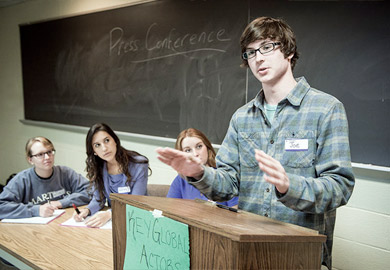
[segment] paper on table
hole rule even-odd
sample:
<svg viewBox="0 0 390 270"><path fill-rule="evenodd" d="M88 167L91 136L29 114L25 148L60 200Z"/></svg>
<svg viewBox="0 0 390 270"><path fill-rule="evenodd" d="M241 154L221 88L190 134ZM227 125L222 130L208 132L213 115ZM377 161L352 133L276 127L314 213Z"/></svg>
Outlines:
<svg viewBox="0 0 390 270"><path fill-rule="evenodd" d="M91 217L87 217L84 221L79 222L75 221L73 217L71 217L71 218L64 222L59 225L64 226L77 227L81 227L92 228L85 225L85 221L86 221ZM108 222L103 225L104 226L98 227L101 229L112 229L112 220L109 220ZM105 211L100 211L97 213L103 212Z"/></svg>
<svg viewBox="0 0 390 270"><path fill-rule="evenodd" d="M5 219L1 220L1 222L6 223L16 223L35 224L48 224L48 223L62 215L64 212L65 214L65 210L61 209L56 209L58 210L55 210L52 216L48 217L33 217L29 218L9 219Z"/></svg>

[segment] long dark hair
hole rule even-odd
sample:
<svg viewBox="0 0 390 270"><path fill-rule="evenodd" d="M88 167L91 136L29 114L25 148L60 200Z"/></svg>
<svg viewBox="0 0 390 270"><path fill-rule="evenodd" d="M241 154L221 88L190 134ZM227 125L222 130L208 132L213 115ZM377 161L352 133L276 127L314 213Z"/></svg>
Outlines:
<svg viewBox="0 0 390 270"><path fill-rule="evenodd" d="M121 146L120 141L118 137L114 132L107 124L103 123L95 123L89 130L86 139L86 152L87 156L86 163L86 168L87 176L90 181L90 185L95 187L99 192L100 198L101 199L104 197L103 192L104 190L103 173L104 160L103 160L98 156L94 154L92 143L93 136L98 132L103 131L108 133L114 140L116 144L116 153L115 158L119 165L121 172L127 176L127 182L128 186L132 180L128 167L130 162L135 163L149 163L149 159L135 151L127 150ZM136 157L144 157L141 159L136 159ZM151 170L149 166L150 175L151 174Z"/></svg>

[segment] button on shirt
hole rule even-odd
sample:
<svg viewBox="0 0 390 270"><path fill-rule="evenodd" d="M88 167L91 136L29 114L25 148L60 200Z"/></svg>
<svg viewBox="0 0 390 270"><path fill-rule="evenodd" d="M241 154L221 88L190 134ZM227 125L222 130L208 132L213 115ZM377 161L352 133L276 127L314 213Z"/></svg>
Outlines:
<svg viewBox="0 0 390 270"><path fill-rule="evenodd" d="M334 225L334 219L327 219L336 208L346 204L350 197L354 186L354 178L351 166L348 133L348 124L344 107L341 102L332 96L311 87L303 77L297 80L297 84L284 100L279 102L272 123L267 119L263 105L265 101L263 90L251 101L237 110L232 117L228 131L217 155L217 170L205 167L204 175L199 181L189 178L190 182L209 198L215 200L226 199L239 194L239 208L251 212L278 220L314 229L328 236L327 245L323 247L323 259L330 267L330 254ZM273 185L266 182L255 158L254 149L260 149L280 162L287 173L290 183L289 189L286 194L279 194ZM307 149L296 151L286 151L286 140L304 140L307 144Z"/></svg>

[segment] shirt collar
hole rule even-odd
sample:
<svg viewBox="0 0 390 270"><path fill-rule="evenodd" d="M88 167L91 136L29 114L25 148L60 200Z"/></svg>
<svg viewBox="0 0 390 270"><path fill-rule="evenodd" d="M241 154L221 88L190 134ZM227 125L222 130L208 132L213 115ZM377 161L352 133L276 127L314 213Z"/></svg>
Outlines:
<svg viewBox="0 0 390 270"><path fill-rule="evenodd" d="M294 106L300 106L301 103L303 99L309 90L310 88L310 86L304 77L301 77L296 79L297 80L297 84L287 96L286 99Z"/></svg>
<svg viewBox="0 0 390 270"><path fill-rule="evenodd" d="M300 77L296 79L297 83L297 84L291 91L284 100L280 101L282 102L286 100L291 104L294 106L300 106L301 103L303 99L309 90L310 86L304 77ZM264 106L263 106L265 98L263 89L261 89L259 93L256 96L248 105L248 109L254 108L252 107L254 106L263 109Z"/></svg>

